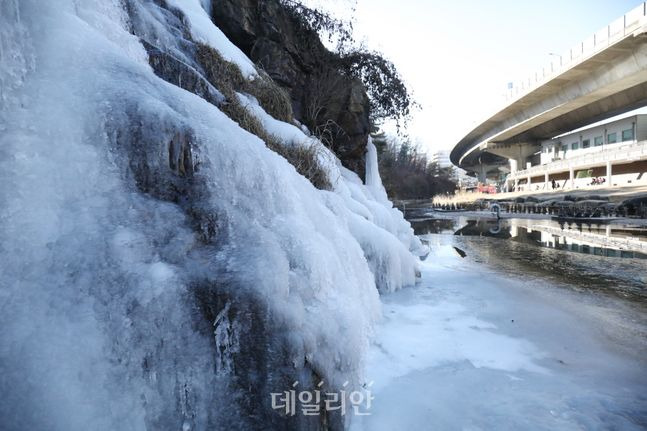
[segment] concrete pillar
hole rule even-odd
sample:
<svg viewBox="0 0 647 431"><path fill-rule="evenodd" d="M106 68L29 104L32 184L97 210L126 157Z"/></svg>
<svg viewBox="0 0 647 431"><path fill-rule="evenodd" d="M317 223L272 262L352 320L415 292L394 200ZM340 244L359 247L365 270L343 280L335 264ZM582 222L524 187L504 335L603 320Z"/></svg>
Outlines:
<svg viewBox="0 0 647 431"><path fill-rule="evenodd" d="M527 191L531 191L531 177L529 174L527 177Z"/></svg>
<svg viewBox="0 0 647 431"><path fill-rule="evenodd" d="M569 167L569 176L570 188L573 189L574 187L574 169L571 167Z"/></svg>
<svg viewBox="0 0 647 431"><path fill-rule="evenodd" d="M518 165L516 160L514 159L509 159L510 167L510 173L513 174L518 170Z"/></svg>
<svg viewBox="0 0 647 431"><path fill-rule="evenodd" d="M544 179L545 179L544 184L545 182L545 190L550 190L549 183L549 177L548 172L545 172Z"/></svg>
<svg viewBox="0 0 647 431"><path fill-rule="evenodd" d="M487 175L486 176L487 170L486 166L482 163L481 162L479 166L478 181L484 184L486 183Z"/></svg>
<svg viewBox="0 0 647 431"><path fill-rule="evenodd" d="M608 186L611 186L612 184L612 165L611 161L607 161L606 164L606 181Z"/></svg>
<svg viewBox="0 0 647 431"><path fill-rule="evenodd" d="M518 191L519 183L517 178L515 178L514 183L514 191Z"/></svg>

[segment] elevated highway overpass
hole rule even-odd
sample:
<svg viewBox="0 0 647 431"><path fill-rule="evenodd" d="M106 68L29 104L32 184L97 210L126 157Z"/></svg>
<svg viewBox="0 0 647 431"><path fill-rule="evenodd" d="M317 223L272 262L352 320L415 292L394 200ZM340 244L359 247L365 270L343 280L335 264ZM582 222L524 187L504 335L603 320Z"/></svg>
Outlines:
<svg viewBox="0 0 647 431"><path fill-rule="evenodd" d="M647 1L560 56L555 56L552 62L532 77L515 85L510 99L502 109L480 124L455 145L449 158L455 165L478 175L481 181L501 173L529 167L528 159L539 151L541 141L642 106L647 106Z"/></svg>

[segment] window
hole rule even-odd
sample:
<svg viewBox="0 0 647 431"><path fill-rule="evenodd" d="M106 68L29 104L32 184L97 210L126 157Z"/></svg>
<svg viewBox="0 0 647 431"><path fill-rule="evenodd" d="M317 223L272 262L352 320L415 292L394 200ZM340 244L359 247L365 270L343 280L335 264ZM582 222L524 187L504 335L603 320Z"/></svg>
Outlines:
<svg viewBox="0 0 647 431"><path fill-rule="evenodd" d="M590 146L590 140L588 139L582 141L582 148L589 148Z"/></svg>
<svg viewBox="0 0 647 431"><path fill-rule="evenodd" d="M564 154L568 151L569 147L568 144L559 144L561 145L561 149L564 153Z"/></svg>
<svg viewBox="0 0 647 431"><path fill-rule="evenodd" d="M571 145L571 149L576 150L579 148L579 143L577 142L573 142Z"/></svg>
<svg viewBox="0 0 647 431"><path fill-rule="evenodd" d="M603 145L603 138L602 136L598 136L594 138L594 146L599 146Z"/></svg>
<svg viewBox="0 0 647 431"><path fill-rule="evenodd" d="M622 140L623 142L632 140L634 139L633 128L625 130L622 131Z"/></svg>
<svg viewBox="0 0 647 431"><path fill-rule="evenodd" d="M611 144L612 143L616 143L617 141L617 133L613 132L615 133L609 133L607 136L607 143Z"/></svg>

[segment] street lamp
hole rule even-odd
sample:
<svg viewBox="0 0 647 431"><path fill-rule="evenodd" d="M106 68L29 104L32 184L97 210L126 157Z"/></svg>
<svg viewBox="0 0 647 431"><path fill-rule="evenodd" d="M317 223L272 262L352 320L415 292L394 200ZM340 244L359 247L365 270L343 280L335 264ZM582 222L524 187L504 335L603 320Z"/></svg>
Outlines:
<svg viewBox="0 0 647 431"><path fill-rule="evenodd" d="M554 56L559 57L559 62L561 68L562 65L562 55L555 53L548 53L549 56ZM551 63L551 68L552 66L552 61Z"/></svg>

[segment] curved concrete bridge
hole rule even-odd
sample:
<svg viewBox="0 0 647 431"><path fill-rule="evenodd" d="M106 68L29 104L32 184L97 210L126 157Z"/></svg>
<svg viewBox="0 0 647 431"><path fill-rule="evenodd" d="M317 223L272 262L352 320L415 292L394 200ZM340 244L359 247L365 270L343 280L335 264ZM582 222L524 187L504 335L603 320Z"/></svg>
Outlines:
<svg viewBox="0 0 647 431"><path fill-rule="evenodd" d="M484 181L487 175L510 162L512 170L525 168L522 161L539 150L541 141L647 104L647 1L561 56L533 77L515 86L511 99L505 107L475 128L456 145L450 155L451 161L459 167L478 174L480 180Z"/></svg>

